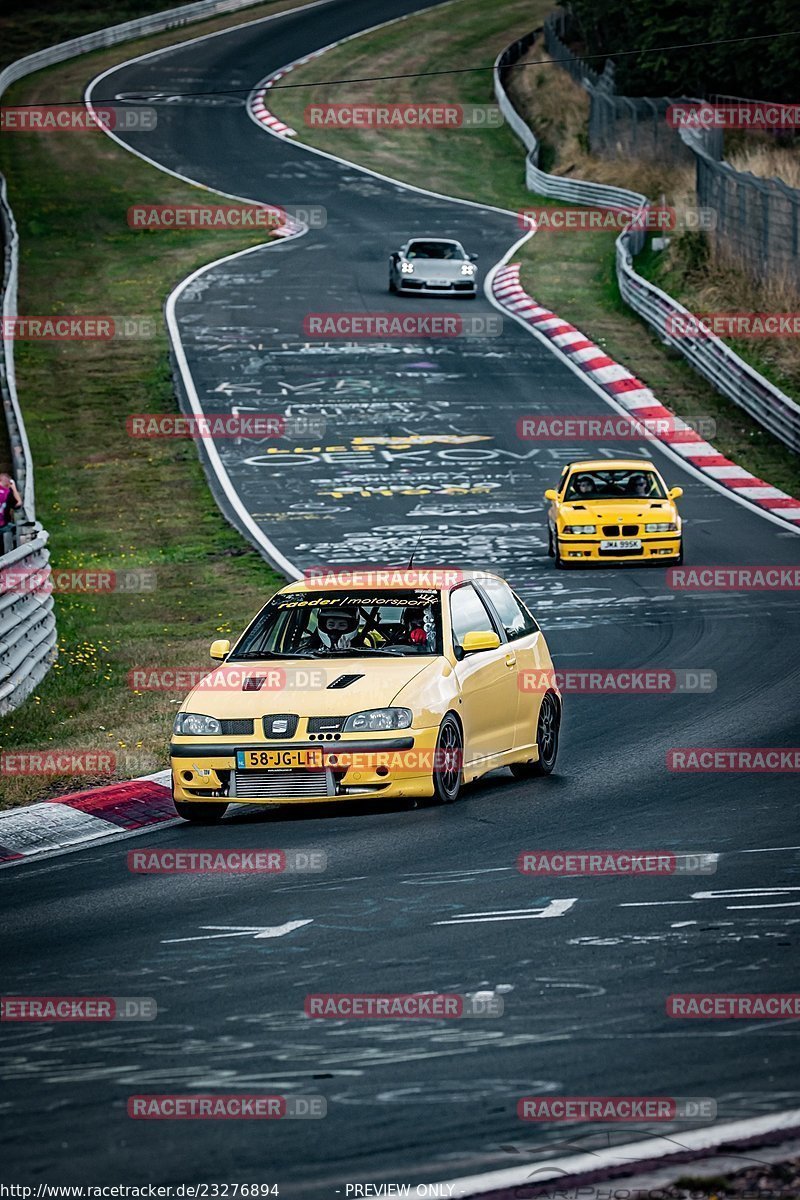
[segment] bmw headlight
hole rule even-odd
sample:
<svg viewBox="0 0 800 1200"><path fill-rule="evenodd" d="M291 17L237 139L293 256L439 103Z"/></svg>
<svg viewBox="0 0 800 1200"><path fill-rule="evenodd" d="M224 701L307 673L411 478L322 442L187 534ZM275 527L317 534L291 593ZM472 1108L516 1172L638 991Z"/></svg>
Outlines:
<svg viewBox="0 0 800 1200"><path fill-rule="evenodd" d="M564 527L564 532L567 534L585 534L587 535L596 533L596 525L568 525Z"/></svg>
<svg viewBox="0 0 800 1200"><path fill-rule="evenodd" d="M173 732L178 735L197 735L201 736L217 734L221 734L221 726L218 719L205 715L189 713L178 713L175 718Z"/></svg>
<svg viewBox="0 0 800 1200"><path fill-rule="evenodd" d="M414 266L412 262L405 261L401 261L401 273L406 274L412 274L414 271Z"/></svg>
<svg viewBox="0 0 800 1200"><path fill-rule="evenodd" d="M656 532L677 532L677 524L669 522L671 523L650 523L645 525L645 532L651 533Z"/></svg>
<svg viewBox="0 0 800 1200"><path fill-rule="evenodd" d="M347 719L343 728L343 732L367 732L408 728L412 722L412 712L405 708L393 707L362 711L352 715Z"/></svg>
<svg viewBox="0 0 800 1200"><path fill-rule="evenodd" d="M461 275L473 276L475 273L476 267L470 262L464 262L461 266Z"/></svg>

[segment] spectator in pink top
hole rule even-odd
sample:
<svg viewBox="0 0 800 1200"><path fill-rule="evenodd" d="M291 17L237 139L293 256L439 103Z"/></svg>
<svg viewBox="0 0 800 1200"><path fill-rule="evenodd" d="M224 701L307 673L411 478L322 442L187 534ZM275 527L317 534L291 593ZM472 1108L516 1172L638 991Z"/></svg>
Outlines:
<svg viewBox="0 0 800 1200"><path fill-rule="evenodd" d="M0 473L0 530L12 526L12 511L22 507L22 499L15 482L7 473Z"/></svg>

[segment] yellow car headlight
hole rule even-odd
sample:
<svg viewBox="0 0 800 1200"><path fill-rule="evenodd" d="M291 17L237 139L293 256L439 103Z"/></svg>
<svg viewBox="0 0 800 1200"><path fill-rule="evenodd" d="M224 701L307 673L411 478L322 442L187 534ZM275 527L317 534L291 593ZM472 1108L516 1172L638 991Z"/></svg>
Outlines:
<svg viewBox="0 0 800 1200"><path fill-rule="evenodd" d="M563 532L567 534L595 534L597 526L593 525L565 525Z"/></svg>
<svg viewBox="0 0 800 1200"><path fill-rule="evenodd" d="M348 717L343 728L343 732L365 732L407 728L412 724L412 713L410 709L395 707L379 709L367 710L352 715Z"/></svg>
<svg viewBox="0 0 800 1200"><path fill-rule="evenodd" d="M201 736L217 734L221 733L220 721L213 717L199 714L180 712L175 717L173 728L173 732L178 735L194 735Z"/></svg>
<svg viewBox="0 0 800 1200"><path fill-rule="evenodd" d="M645 525L645 532L651 533L654 532L676 532L678 528L677 524L670 522L662 523L649 523Z"/></svg>

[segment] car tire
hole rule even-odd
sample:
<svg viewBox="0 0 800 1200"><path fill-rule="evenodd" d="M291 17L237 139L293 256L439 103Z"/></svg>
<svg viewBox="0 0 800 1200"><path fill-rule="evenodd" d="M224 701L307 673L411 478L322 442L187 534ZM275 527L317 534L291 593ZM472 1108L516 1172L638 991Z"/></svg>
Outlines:
<svg viewBox="0 0 800 1200"><path fill-rule="evenodd" d="M554 547L553 554L556 569L565 569L566 564L561 555L560 546L557 535L553 538Z"/></svg>
<svg viewBox="0 0 800 1200"><path fill-rule="evenodd" d="M390 275L388 285L388 289L391 294L397 294L398 289L396 284L392 275Z"/></svg>
<svg viewBox="0 0 800 1200"><path fill-rule="evenodd" d="M228 808L228 803L196 802L183 802L172 799L178 816L193 824L202 825L212 825L219 822Z"/></svg>
<svg viewBox="0 0 800 1200"><path fill-rule="evenodd" d="M547 552L549 557L554 558L555 554L552 531L548 524L548 548Z"/></svg>
<svg viewBox="0 0 800 1200"><path fill-rule="evenodd" d="M515 778L523 779L550 775L555 767L558 750L561 714L558 700L554 692L547 692L543 698L538 717L536 741L539 752L538 761L511 764L511 771Z"/></svg>
<svg viewBox="0 0 800 1200"><path fill-rule="evenodd" d="M452 714L447 714L443 720L438 733L434 758L433 781L433 791L432 804L451 804L457 800L461 791L463 768L463 735L459 723Z"/></svg>

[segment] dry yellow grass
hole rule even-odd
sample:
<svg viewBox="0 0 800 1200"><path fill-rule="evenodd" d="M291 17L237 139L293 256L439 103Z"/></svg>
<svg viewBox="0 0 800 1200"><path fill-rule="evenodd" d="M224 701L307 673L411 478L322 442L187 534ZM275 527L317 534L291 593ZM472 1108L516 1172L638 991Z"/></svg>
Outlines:
<svg viewBox="0 0 800 1200"><path fill-rule="evenodd" d="M736 170L749 172L761 178L776 178L790 187L800 190L800 150L785 147L765 145L754 141L752 144L744 144L726 154L726 159Z"/></svg>
<svg viewBox="0 0 800 1200"><path fill-rule="evenodd" d="M629 158L609 159L591 155L588 144L589 95L562 69L555 63L538 41L520 61L529 64L542 63L518 68L511 73L508 90L515 106L534 130L541 143L540 166L549 173L594 181L638 191L657 201L663 194L669 205L696 204L693 166Z"/></svg>

